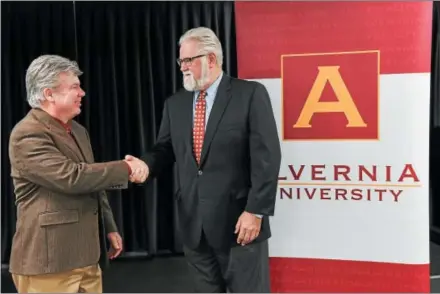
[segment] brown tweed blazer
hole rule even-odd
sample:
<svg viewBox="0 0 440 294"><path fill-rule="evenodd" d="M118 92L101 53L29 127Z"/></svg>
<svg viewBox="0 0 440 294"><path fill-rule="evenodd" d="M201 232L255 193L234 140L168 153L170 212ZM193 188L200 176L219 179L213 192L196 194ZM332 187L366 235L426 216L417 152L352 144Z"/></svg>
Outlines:
<svg viewBox="0 0 440 294"><path fill-rule="evenodd" d="M99 221L102 220L106 233L118 231L104 189L125 189L128 184L128 167L122 160L102 163L95 163L88 134L85 128L72 120L72 133L75 140L70 136L59 122L42 110L33 109L15 126L10 135L9 154L17 208L16 232L13 238L12 250L10 258L10 273L25 275L35 275L61 272L98 263L100 256L100 244Z"/></svg>

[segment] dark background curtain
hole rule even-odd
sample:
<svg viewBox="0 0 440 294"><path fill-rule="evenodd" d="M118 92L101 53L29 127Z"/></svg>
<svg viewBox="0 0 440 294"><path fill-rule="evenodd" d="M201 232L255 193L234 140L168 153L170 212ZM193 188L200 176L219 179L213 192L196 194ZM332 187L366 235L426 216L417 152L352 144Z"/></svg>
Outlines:
<svg viewBox="0 0 440 294"><path fill-rule="evenodd" d="M436 128L440 128L440 2L433 2L433 23L432 46L432 68L431 99L431 115L432 127Z"/></svg>
<svg viewBox="0 0 440 294"><path fill-rule="evenodd" d="M15 230L15 209L8 154L9 135L12 128L28 111L24 82L25 70L33 59L42 54L57 54L77 60L84 74L80 79L87 94L83 101L82 114L76 119L89 130L96 161L107 161L121 159L127 154L139 156L153 145L160 125L164 100L182 86L182 79L177 63L179 37L188 29L199 26L208 26L216 32L223 46L225 72L232 76L237 76L234 13L234 2L6 2L2 1L2 83L1 87L2 101L2 189L2 264L7 264L9 260L11 240ZM177 222L173 198L174 190L174 172L171 168L159 178L144 185L133 185L127 190L108 193L113 212L125 244L125 256L153 255L165 253L181 253L181 241L175 230Z"/></svg>
<svg viewBox="0 0 440 294"><path fill-rule="evenodd" d="M438 167L440 166L440 2L433 2L433 27L432 50L431 83L431 120L430 129L430 184L431 196L431 239L438 244L440 244L440 171Z"/></svg>

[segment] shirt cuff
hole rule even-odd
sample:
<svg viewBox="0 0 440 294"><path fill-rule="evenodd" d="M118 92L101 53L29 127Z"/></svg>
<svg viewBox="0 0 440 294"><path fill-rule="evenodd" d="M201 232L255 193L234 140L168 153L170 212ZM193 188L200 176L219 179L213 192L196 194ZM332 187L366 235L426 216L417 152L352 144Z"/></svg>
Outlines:
<svg viewBox="0 0 440 294"><path fill-rule="evenodd" d="M258 218L263 218L263 215L257 214L253 214Z"/></svg>

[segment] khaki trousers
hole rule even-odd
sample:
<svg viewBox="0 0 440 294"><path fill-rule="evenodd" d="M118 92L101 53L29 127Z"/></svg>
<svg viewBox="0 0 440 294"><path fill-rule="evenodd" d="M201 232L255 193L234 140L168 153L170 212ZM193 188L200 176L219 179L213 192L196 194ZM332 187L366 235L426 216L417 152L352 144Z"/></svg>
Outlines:
<svg viewBox="0 0 440 294"><path fill-rule="evenodd" d="M18 293L102 293L102 273L99 264L76 269L66 272L50 274L28 276L12 274L12 277Z"/></svg>

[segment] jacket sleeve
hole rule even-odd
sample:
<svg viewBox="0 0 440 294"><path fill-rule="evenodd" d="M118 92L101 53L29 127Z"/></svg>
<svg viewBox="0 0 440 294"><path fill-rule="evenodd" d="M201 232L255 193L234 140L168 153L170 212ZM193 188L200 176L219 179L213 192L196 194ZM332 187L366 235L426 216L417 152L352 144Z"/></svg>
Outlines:
<svg viewBox="0 0 440 294"><path fill-rule="evenodd" d="M265 87L261 84L257 83L253 93L250 107L249 122L250 133L249 138L249 143L251 167L250 173L251 177L251 188L249 192L247 205L245 211L256 214L270 216L274 215L277 185L278 187L278 179L281 162L281 150L279 138L273 111L268 93Z"/></svg>
<svg viewBox="0 0 440 294"><path fill-rule="evenodd" d="M42 186L48 189L67 194L82 194L95 192L116 187L121 188L127 188L129 175L126 164L123 160L100 163L77 163L68 158L56 147L49 134L42 132L32 132L26 133L16 130L11 134L9 150L10 164L16 168L20 176L25 178L32 182Z"/></svg>
<svg viewBox="0 0 440 294"><path fill-rule="evenodd" d="M172 145L171 133L170 128L170 121L169 108L168 103L169 99L167 99L164 106L162 118L158 136L156 144L153 147L151 151L143 155L141 158L148 166L150 171L150 176L153 177L159 174L166 168L172 165L175 161L175 157Z"/></svg>

